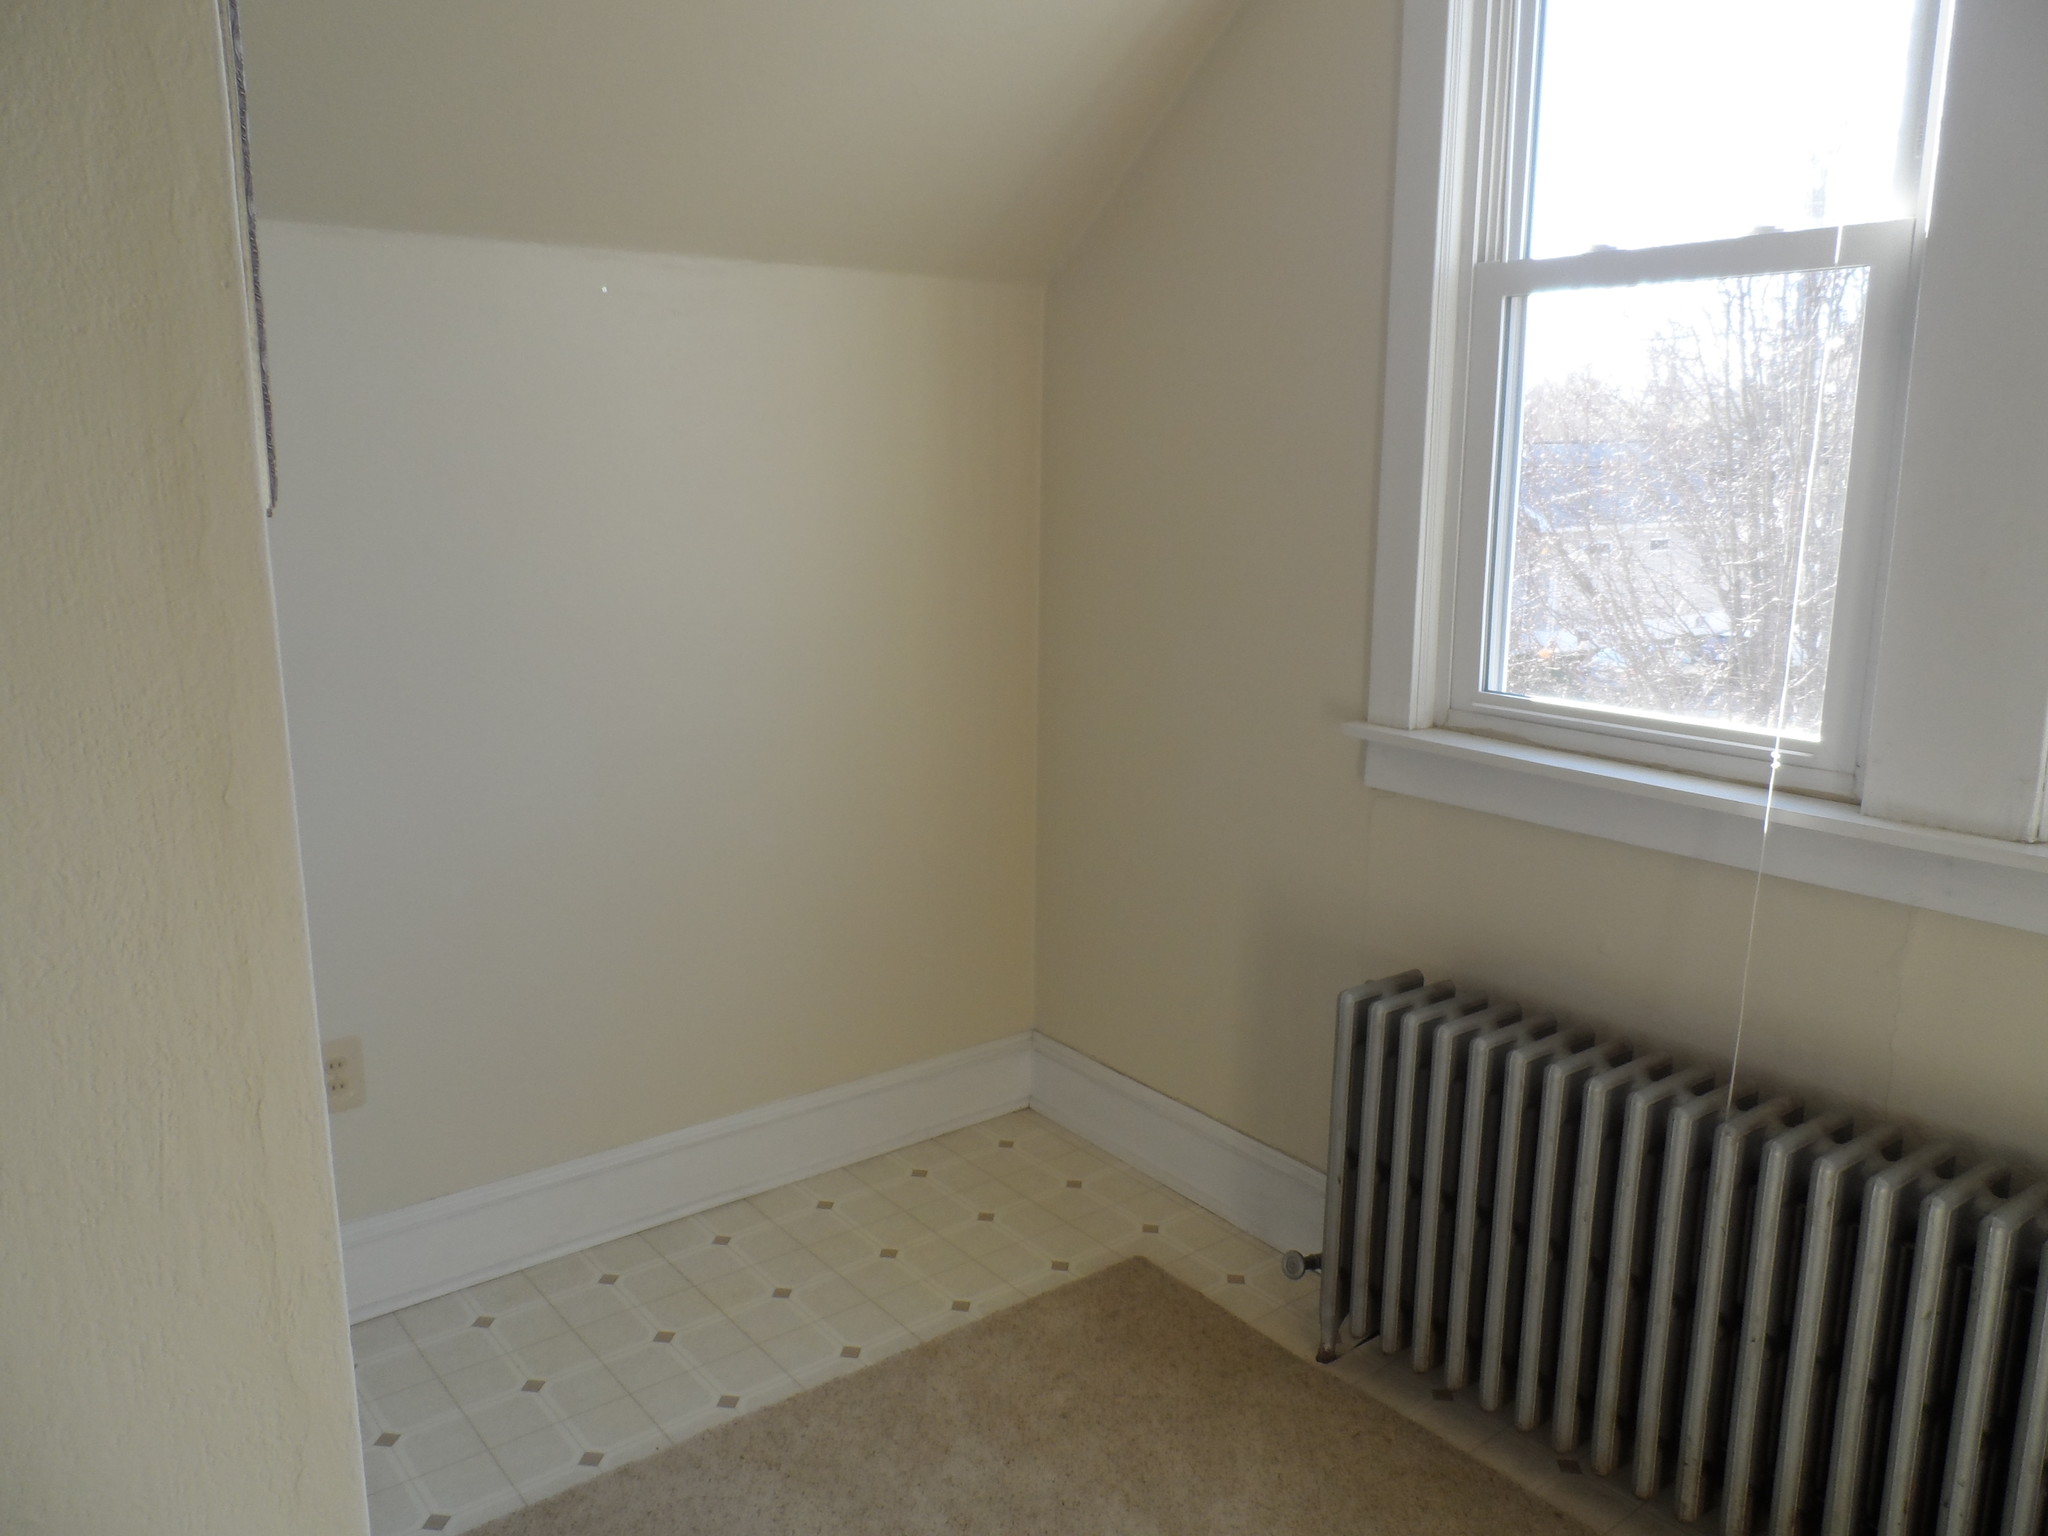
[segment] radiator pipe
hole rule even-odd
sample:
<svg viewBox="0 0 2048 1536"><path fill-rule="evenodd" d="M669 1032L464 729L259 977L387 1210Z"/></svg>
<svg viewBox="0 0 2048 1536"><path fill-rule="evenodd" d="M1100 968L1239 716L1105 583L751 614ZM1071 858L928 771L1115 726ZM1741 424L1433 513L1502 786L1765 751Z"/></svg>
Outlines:
<svg viewBox="0 0 2048 1536"><path fill-rule="evenodd" d="M1298 1281L1308 1273L1320 1271L1322 1266L1322 1257L1320 1253L1305 1255L1296 1250L1289 1250L1282 1257L1283 1274L1291 1281Z"/></svg>

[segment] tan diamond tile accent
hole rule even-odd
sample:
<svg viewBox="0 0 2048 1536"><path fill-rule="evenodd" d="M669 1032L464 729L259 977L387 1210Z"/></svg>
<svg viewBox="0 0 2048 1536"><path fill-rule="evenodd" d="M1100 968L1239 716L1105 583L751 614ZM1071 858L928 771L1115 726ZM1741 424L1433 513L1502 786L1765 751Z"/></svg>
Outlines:
<svg viewBox="0 0 2048 1536"><path fill-rule="evenodd" d="M452 1516L446 1514L436 1513L429 1516L422 1526L423 1531L444 1531L452 1521Z"/></svg>
<svg viewBox="0 0 2048 1536"><path fill-rule="evenodd" d="M606 1286L616 1285L620 1277L617 1273L606 1273L599 1277L598 1283Z"/></svg>
<svg viewBox="0 0 2048 1536"><path fill-rule="evenodd" d="M677 1333L673 1330L660 1330L654 1334L654 1342L665 1344L673 1342Z"/></svg>
<svg viewBox="0 0 2048 1536"><path fill-rule="evenodd" d="M1069 1261L1061 1260L1055 1260L1050 1263L1053 1271L1065 1272L1070 1270L1070 1265Z"/></svg>
<svg viewBox="0 0 2048 1536"><path fill-rule="evenodd" d="M835 1202L829 1199L816 1201L816 1209L823 1210L829 1210L834 1208Z"/></svg>
<svg viewBox="0 0 2048 1536"><path fill-rule="evenodd" d="M976 1219L981 1222L993 1222L995 1219L995 1214L991 1212L979 1212Z"/></svg>
<svg viewBox="0 0 2048 1536"><path fill-rule="evenodd" d="M521 1391L529 1393L537 1393L543 1389L546 1383L544 1379L529 1379L523 1384Z"/></svg>
<svg viewBox="0 0 2048 1536"><path fill-rule="evenodd" d="M712 1242L714 1246L720 1246L729 1245L732 1240L729 1235L719 1234L714 1236Z"/></svg>
<svg viewBox="0 0 2048 1536"><path fill-rule="evenodd" d="M597 1451L587 1451L579 1459L579 1465L586 1467L598 1467L604 1459L604 1453Z"/></svg>
<svg viewBox="0 0 2048 1536"><path fill-rule="evenodd" d="M1079 1189L1083 1188L1083 1181L1076 1179L1070 1179L1066 1181L1066 1187L1070 1189Z"/></svg>
<svg viewBox="0 0 2048 1536"><path fill-rule="evenodd" d="M998 1143L998 1147L1006 1149L1015 1148L1015 1141L1011 1139L1001 1139Z"/></svg>
<svg viewBox="0 0 2048 1536"><path fill-rule="evenodd" d="M388 1448L398 1443L401 1436L397 1433L387 1431L379 1436L374 1443L377 1447Z"/></svg>
<svg viewBox="0 0 2048 1536"><path fill-rule="evenodd" d="M722 1396L718 1399L717 1406L726 1409L732 1409L738 1406L740 1399L735 1395L728 1394Z"/></svg>
<svg viewBox="0 0 2048 1536"><path fill-rule="evenodd" d="M779 1286L772 1290L771 1295L776 1299L789 1299L793 1294L792 1288L785 1286Z"/></svg>
<svg viewBox="0 0 2048 1536"><path fill-rule="evenodd" d="M921 1168L912 1168L910 1176L914 1178L924 1178L928 1177L928 1170Z"/></svg>
<svg viewBox="0 0 2048 1536"><path fill-rule="evenodd" d="M1232 1273L1225 1276L1226 1282L1233 1285L1245 1285L1245 1276L1241 1274Z"/></svg>
<svg viewBox="0 0 2048 1536"><path fill-rule="evenodd" d="M1161 1231L1158 1223L1144 1223L1141 1227L1142 1233L1149 1234L1157 1234Z"/></svg>
<svg viewBox="0 0 2048 1536"><path fill-rule="evenodd" d="M843 1347L840 1353L842 1358L849 1359L858 1359L861 1354L861 1347L849 1345Z"/></svg>
<svg viewBox="0 0 2048 1536"><path fill-rule="evenodd" d="M472 1323L472 1328L489 1329L493 1325L496 1319L491 1315L479 1315Z"/></svg>
<svg viewBox="0 0 2048 1536"><path fill-rule="evenodd" d="M951 1304L952 1310L958 1312L966 1312L970 1310L972 1304L968 1301L955 1299Z"/></svg>
<svg viewBox="0 0 2048 1536"><path fill-rule="evenodd" d="M886 1259L895 1259L898 1255L899 1250L892 1248L884 1248L879 1251L879 1257Z"/></svg>

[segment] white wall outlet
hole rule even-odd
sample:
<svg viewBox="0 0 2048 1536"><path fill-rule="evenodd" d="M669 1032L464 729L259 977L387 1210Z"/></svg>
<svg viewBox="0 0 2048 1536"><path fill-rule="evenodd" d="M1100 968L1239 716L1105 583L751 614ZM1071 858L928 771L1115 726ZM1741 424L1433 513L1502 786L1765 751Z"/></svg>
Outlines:
<svg viewBox="0 0 2048 1536"><path fill-rule="evenodd" d="M359 1107L366 1101L366 1090L363 1065L363 1045L360 1037L345 1037L323 1043L323 1053L329 1112L339 1112Z"/></svg>

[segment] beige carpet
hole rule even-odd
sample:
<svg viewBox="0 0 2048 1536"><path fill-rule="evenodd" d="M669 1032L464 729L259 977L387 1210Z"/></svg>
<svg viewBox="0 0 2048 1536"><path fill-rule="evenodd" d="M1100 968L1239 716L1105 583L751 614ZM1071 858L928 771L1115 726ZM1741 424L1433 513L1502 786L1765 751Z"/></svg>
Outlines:
<svg viewBox="0 0 2048 1536"><path fill-rule="evenodd" d="M1449 1533L1582 1533L1582 1528L1406 1419L1305 1363L1143 1259L1133 1259L702 1435L484 1527L479 1536L918 1536L1001 1533L1005 1536L1332 1536L1445 1536Z"/></svg>

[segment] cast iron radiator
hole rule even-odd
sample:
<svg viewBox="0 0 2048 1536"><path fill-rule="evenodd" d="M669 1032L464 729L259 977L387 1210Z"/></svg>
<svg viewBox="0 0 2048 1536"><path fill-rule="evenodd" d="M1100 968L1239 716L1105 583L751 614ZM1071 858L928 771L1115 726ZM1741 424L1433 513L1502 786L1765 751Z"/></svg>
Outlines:
<svg viewBox="0 0 2048 1536"><path fill-rule="evenodd" d="M1363 1345L1408 1358L1598 1474L1624 1478L1645 1499L1669 1492L1680 1519L1716 1518L1730 1535L2041 1536L2048 1441L2048 1286L2041 1285L2048 1188L1964 1150L1783 1096L1730 1090L1712 1071L1408 972L1347 991L1339 1001L1320 1300L1322 1358Z"/></svg>

